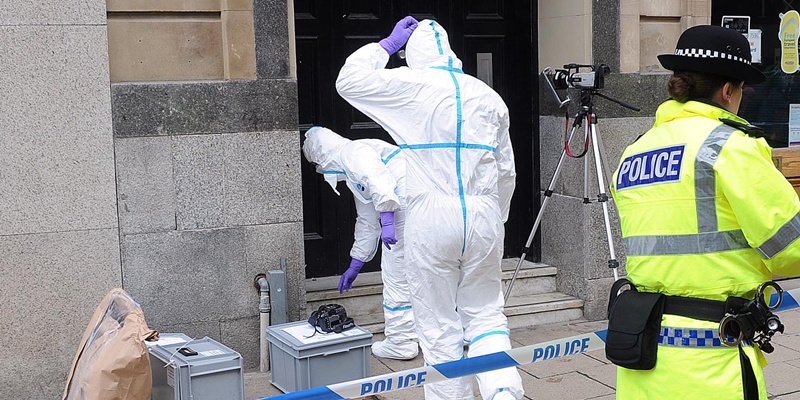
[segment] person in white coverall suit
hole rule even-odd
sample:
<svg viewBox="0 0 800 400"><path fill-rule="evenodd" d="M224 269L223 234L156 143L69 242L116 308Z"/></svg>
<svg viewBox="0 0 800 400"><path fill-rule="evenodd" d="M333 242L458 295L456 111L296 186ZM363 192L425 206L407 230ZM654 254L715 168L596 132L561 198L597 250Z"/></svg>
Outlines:
<svg viewBox="0 0 800 400"><path fill-rule="evenodd" d="M461 62L450 49L446 31L434 20L417 21L407 16L397 24L389 37L362 47L349 56L340 71L336 84L339 94L353 106L381 125L407 154L406 190L407 208L405 229L407 273L420 343L426 364L437 364L462 359L464 342L468 343L468 358L510 349L501 282L501 261L503 253L504 229L515 184L514 160L509 135L509 110L499 95L481 81L462 72ZM519 373L514 367L477 374L482 399L521 399L524 394ZM425 399L459 400L474 398L469 376L425 385ZM405 44L407 67L385 69L389 57Z"/></svg>
<svg viewBox="0 0 800 400"><path fill-rule="evenodd" d="M351 262L347 271L342 275L339 286L340 293L349 290L363 265L374 257L382 238L385 244L381 259L381 275L383 282L383 304L385 324L385 340L376 342L372 346L372 353L379 357L406 360L415 358L419 350L414 325L414 317L409 298L409 291L404 263L405 180L406 160L398 147L377 139L349 140L326 128L313 127L306 132L303 150L306 159L317 165L318 170L337 194L336 186L338 181L345 181L354 196L357 214L354 236L355 240L350 252ZM395 238L387 238L386 231L387 213L392 213Z"/></svg>

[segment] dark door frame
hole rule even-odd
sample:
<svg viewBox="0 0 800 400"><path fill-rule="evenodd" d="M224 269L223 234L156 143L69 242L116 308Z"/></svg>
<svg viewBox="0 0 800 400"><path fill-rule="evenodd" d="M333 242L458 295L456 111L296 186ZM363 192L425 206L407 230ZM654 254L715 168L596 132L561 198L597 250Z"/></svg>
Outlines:
<svg viewBox="0 0 800 400"><path fill-rule="evenodd" d="M420 18L436 18L448 31L453 49L464 63L464 72L476 76L475 52L502 52L493 62L495 88L508 104L511 121L510 131L516 161L517 183L506 228L505 257L519 257L527 240L536 213L540 206L539 161L539 130L537 28L534 22L538 19L536 2L523 0L397 0L372 2L335 0L295 0L295 18L298 71L298 103L300 111L299 125L301 136L313 125L327 126L349 138L377 137L391 142L391 138L376 124L350 107L335 92L334 83L339 69L348 55L362 44L378 40L389 33L397 20L408 14ZM335 195L304 158L301 163L303 180L304 224L306 256L306 277L311 278L341 274L348 267L355 215L352 196L342 184L340 188L341 197ZM538 235L526 258L538 262L541 257ZM362 271L379 271L379 254ZM393 57L388 67L402 65L403 61Z"/></svg>

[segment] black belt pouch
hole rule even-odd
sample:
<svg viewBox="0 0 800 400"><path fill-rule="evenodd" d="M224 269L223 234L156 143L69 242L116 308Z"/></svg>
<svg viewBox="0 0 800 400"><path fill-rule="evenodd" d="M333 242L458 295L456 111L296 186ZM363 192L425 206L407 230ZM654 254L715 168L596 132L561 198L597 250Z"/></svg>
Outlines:
<svg viewBox="0 0 800 400"><path fill-rule="evenodd" d="M617 295L617 292L621 286L616 283L612 288L611 298L609 306L609 318L605 349L607 359L616 365L633 370L649 370L655 367L661 323L665 299L664 294L639 292L631 285L631 290L624 291Z"/></svg>

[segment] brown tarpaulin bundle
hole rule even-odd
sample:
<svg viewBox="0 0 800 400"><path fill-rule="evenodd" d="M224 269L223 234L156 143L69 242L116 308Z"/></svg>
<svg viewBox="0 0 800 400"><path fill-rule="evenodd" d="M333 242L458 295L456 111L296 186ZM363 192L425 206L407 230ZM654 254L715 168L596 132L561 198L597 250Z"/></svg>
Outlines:
<svg viewBox="0 0 800 400"><path fill-rule="evenodd" d="M108 293L96 309L85 331L70 370L62 400L151 400L152 376L148 351L144 340L157 340L158 332L147 327L141 307L122 289L115 288Z"/></svg>

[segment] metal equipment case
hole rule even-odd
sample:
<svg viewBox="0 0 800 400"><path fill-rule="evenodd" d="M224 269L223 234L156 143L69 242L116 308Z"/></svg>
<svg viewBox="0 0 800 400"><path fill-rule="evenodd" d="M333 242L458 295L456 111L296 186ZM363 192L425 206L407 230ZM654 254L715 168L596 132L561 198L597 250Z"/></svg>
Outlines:
<svg viewBox="0 0 800 400"><path fill-rule="evenodd" d="M370 369L372 334L358 326L337 334L317 332L313 334L314 330L306 320L278 325L267 327L271 372L270 383L285 393L363 378L370 376Z"/></svg>
<svg viewBox="0 0 800 400"><path fill-rule="evenodd" d="M240 354L208 337L192 340L182 334L161 334L159 342L166 343L149 345L151 366L153 373L152 400L229 400L244 399L243 362Z"/></svg>

